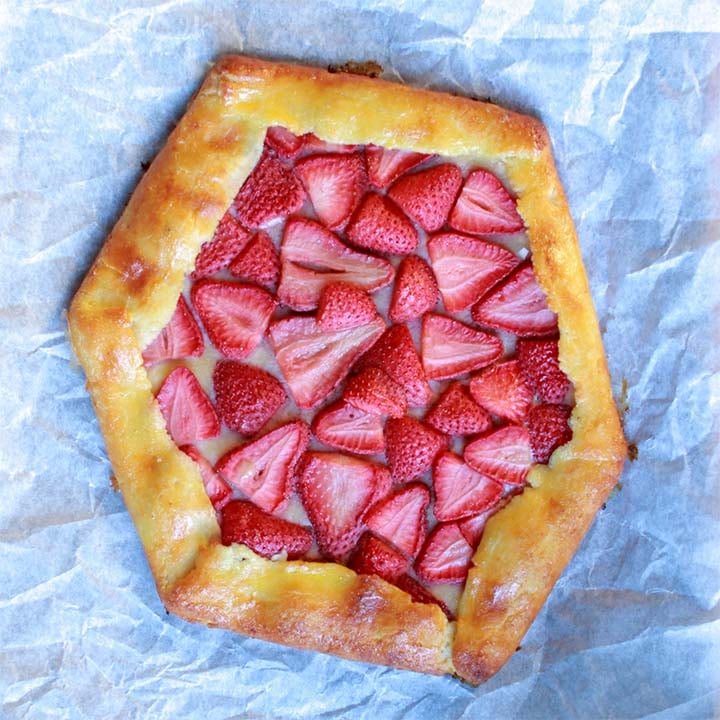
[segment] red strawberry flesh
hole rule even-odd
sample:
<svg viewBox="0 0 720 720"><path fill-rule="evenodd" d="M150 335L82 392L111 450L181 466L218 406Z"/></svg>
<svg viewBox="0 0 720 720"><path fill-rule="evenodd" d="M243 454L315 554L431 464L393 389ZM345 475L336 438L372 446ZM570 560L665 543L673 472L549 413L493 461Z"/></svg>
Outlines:
<svg viewBox="0 0 720 720"><path fill-rule="evenodd" d="M532 401L532 392L522 375L519 362L516 360L504 361L483 370L477 375L471 378L470 385L470 392L476 402L494 415L518 424L524 422Z"/></svg>
<svg viewBox="0 0 720 720"><path fill-rule="evenodd" d="M339 330L361 326L373 321L379 318L375 304L368 294L361 289L348 283L336 282L325 286L322 291L317 313L318 325L325 330Z"/></svg>
<svg viewBox="0 0 720 720"><path fill-rule="evenodd" d="M398 577L407 572L410 562L408 558L380 538L366 531L361 537L349 561L348 566L359 574L375 574L390 582L394 582Z"/></svg>
<svg viewBox="0 0 720 720"><path fill-rule="evenodd" d="M343 399L351 405L368 413L379 415L389 415L393 417L402 417L407 409L407 401L403 389L396 383L383 371L376 367L367 367L358 374L350 378L343 393Z"/></svg>
<svg viewBox="0 0 720 720"><path fill-rule="evenodd" d="M533 461L532 456L529 433L526 428L514 425L507 425L478 438L466 446L464 453L466 463L479 472L500 482L516 485L523 485Z"/></svg>
<svg viewBox="0 0 720 720"><path fill-rule="evenodd" d="M388 466L394 479L399 482L408 482L418 477L431 467L436 456L447 444L447 438L413 418L407 416L399 419L389 418L385 426L385 444Z"/></svg>
<svg viewBox="0 0 720 720"><path fill-rule="evenodd" d="M569 379L559 366L559 349L557 340L520 340L517 345L517 356L520 370L528 386L538 397L543 402L554 404L563 403L571 387Z"/></svg>
<svg viewBox="0 0 720 720"><path fill-rule="evenodd" d="M300 152L303 146L303 140L290 131L281 126L274 126L267 129L265 144L277 153L281 157L287 159L292 159Z"/></svg>
<svg viewBox="0 0 720 720"><path fill-rule="evenodd" d="M385 448L382 418L377 415L367 413L342 401L322 409L316 416L313 422L313 432L320 441L329 446L358 454L373 454L382 453Z"/></svg>
<svg viewBox="0 0 720 720"><path fill-rule="evenodd" d="M398 269L389 311L390 320L394 323L400 323L418 318L436 306L438 298L438 285L432 270L422 258L414 255L404 258Z"/></svg>
<svg viewBox="0 0 720 720"><path fill-rule="evenodd" d="M408 218L388 197L374 193L368 193L346 229L347 238L355 246L384 253L403 255L414 252L417 247L419 238L416 229Z"/></svg>
<svg viewBox="0 0 720 720"><path fill-rule="evenodd" d="M202 356L204 349L204 343L202 333L182 294L178 300L175 310L168 323L142 353L144 362L148 366L166 360Z"/></svg>
<svg viewBox="0 0 720 720"><path fill-rule="evenodd" d="M207 494L216 511L221 510L223 506L232 499L232 489L214 470L212 466L206 458L192 445L182 445L179 449L187 455L198 465L202 480Z"/></svg>
<svg viewBox="0 0 720 720"><path fill-rule="evenodd" d="M232 275L255 283L266 288L271 288L278 282L280 266L278 254L274 244L269 235L263 231L258 231L250 242L229 265L229 270Z"/></svg>
<svg viewBox="0 0 720 720"><path fill-rule="evenodd" d="M396 149L390 149L368 144L366 148L366 156L369 179L372 185L380 189L385 188L403 174L426 160L431 155Z"/></svg>
<svg viewBox="0 0 720 720"><path fill-rule="evenodd" d="M226 212L217 227L211 240L203 243L195 263L195 268L191 275L193 279L210 276L227 267L230 263L243 249L250 240L252 236L237 220L230 212Z"/></svg>
<svg viewBox="0 0 720 720"><path fill-rule="evenodd" d="M406 592L412 597L413 601L428 604L437 604L451 622L457 620L454 614L445 603L434 595L410 575L404 574L397 578L394 584L399 588Z"/></svg>
<svg viewBox="0 0 720 720"><path fill-rule="evenodd" d="M546 464L555 450L572 439L572 431L568 422L571 412L571 408L565 405L549 404L535 406L529 411L528 426L533 457L536 462Z"/></svg>
<svg viewBox="0 0 720 720"><path fill-rule="evenodd" d="M471 398L465 386L458 382L452 382L425 418L425 422L436 430L449 436L478 434L489 430L492 426L492 420L489 414Z"/></svg>
<svg viewBox="0 0 720 720"><path fill-rule="evenodd" d="M415 565L418 576L427 582L434 583L460 583L464 581L472 562L473 549L462 534L457 523L446 523L437 525L428 538Z"/></svg>

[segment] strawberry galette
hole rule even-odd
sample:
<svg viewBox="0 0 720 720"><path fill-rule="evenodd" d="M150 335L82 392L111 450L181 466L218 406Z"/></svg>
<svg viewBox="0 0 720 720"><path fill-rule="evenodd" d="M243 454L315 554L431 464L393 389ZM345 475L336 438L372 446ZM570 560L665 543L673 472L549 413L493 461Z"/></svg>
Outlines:
<svg viewBox="0 0 720 720"><path fill-rule="evenodd" d="M230 56L217 64L136 191L73 302L69 315L72 342L84 369L119 486L139 531L164 604L182 617L283 643L425 672L453 673L474 684L495 673L514 650L621 472L625 448L574 231L544 130L538 122L495 106L363 78Z"/></svg>

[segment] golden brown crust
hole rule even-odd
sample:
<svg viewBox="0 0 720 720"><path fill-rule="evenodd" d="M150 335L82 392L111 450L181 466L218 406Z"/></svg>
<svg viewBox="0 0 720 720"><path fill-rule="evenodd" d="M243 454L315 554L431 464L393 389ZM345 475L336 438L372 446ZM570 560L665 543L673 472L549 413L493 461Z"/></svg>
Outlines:
<svg viewBox="0 0 720 720"><path fill-rule="evenodd" d="M74 299L68 316L72 343L83 366L117 480L145 548L160 593L168 608L184 617L287 644L427 672L453 672L476 684L493 674L512 653L615 482L625 455L625 444L612 400L602 345L568 207L556 173L544 127L536 120L486 103L410 88L359 76L230 56L216 63L186 113L139 186ZM335 564L264 561L242 546L220 547L217 522L195 465L169 439L142 362L141 350L168 321L201 244L210 238L217 223L259 156L267 126L280 124L299 134L312 131L327 141L381 145L462 158L501 171L519 197L518 208L527 225L536 275L560 321L560 363L575 385L574 440L556 452L549 467L533 468L530 487L488 523L463 595L450 659L453 626L436 607L411 602L407 594L376 578L363 577Z"/></svg>

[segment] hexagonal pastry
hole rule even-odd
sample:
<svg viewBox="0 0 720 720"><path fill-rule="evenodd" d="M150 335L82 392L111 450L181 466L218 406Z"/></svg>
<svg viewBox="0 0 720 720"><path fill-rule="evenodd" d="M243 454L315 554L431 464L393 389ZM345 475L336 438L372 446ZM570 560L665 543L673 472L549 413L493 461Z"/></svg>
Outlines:
<svg viewBox="0 0 720 720"><path fill-rule="evenodd" d="M538 121L491 104L412 88L366 77L233 56L218 61L142 180L71 304L68 323L119 486L142 541L161 598L167 609L186 619L293 646L428 673L452 673L478 684L494 674L512 654L618 478L626 451L580 252L546 132Z"/></svg>

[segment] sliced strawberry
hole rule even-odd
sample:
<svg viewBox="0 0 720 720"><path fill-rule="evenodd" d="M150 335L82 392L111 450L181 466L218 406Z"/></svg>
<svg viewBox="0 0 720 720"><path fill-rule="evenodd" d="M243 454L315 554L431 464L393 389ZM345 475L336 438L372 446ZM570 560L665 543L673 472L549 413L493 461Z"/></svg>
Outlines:
<svg viewBox="0 0 720 720"><path fill-rule="evenodd" d="M394 584L399 588L406 592L412 597L413 601L428 604L437 604L451 622L456 620L456 617L445 603L430 592L410 575L404 574L397 578Z"/></svg>
<svg viewBox="0 0 720 720"><path fill-rule="evenodd" d="M492 419L487 412L473 401L464 385L459 382L452 382L424 419L426 423L438 431L451 436L483 433L492 427Z"/></svg>
<svg viewBox="0 0 720 720"><path fill-rule="evenodd" d="M447 446L447 438L413 418L408 416L396 419L392 418L387 420L385 427L385 446L389 469L394 479L400 482L407 482L416 478L430 468L439 452Z"/></svg>
<svg viewBox="0 0 720 720"><path fill-rule="evenodd" d="M532 462L532 456L529 433L526 428L514 425L508 425L493 431L473 441L466 446L464 453L464 460L475 470L500 482L515 485L524 485Z"/></svg>
<svg viewBox="0 0 720 720"><path fill-rule="evenodd" d="M430 493L426 485L418 482L409 484L376 503L365 516L365 524L370 530L389 541L397 548L412 558L416 556L425 539L427 528L427 511L430 501Z"/></svg>
<svg viewBox="0 0 720 720"><path fill-rule="evenodd" d="M496 176L487 170L477 169L469 173L448 221L450 226L457 230L478 234L512 233L524 230L524 223L517 211L516 203Z"/></svg>
<svg viewBox="0 0 720 720"><path fill-rule="evenodd" d="M190 275L194 279L210 276L227 267L231 261L246 245L252 237L251 233L243 228L230 212L226 212L217 227L211 240L203 243L195 262L195 269Z"/></svg>
<svg viewBox="0 0 720 720"><path fill-rule="evenodd" d="M356 286L343 282L335 282L325 286L322 291L317 313L318 325L325 330L339 330L357 327L376 320L379 316L374 302L366 292Z"/></svg>
<svg viewBox="0 0 720 720"><path fill-rule="evenodd" d="M280 249L281 261L281 279L277 294L281 302L297 310L311 310L317 307L322 289L330 283L342 281L350 283L370 292L393 282L394 268L387 260L352 250L341 242L336 235L317 223L306 218L291 218L286 224Z"/></svg>
<svg viewBox="0 0 720 720"><path fill-rule="evenodd" d="M435 232L444 225L462 184L462 173L456 165L449 163L443 163L400 178L390 187L388 194L404 211L428 232Z"/></svg>
<svg viewBox="0 0 720 720"><path fill-rule="evenodd" d="M515 494L522 493L523 489L521 485L513 488L498 501L486 510L474 516L461 520L458 524L463 535L468 542L473 548L477 548L482 537L487 521L494 515L509 504Z"/></svg>
<svg viewBox="0 0 720 720"><path fill-rule="evenodd" d="M258 231L253 238L235 259L229 264L229 270L232 275L255 283L259 285L270 289L278 282L280 267L278 254L274 244L269 235L263 231Z"/></svg>
<svg viewBox="0 0 720 720"><path fill-rule="evenodd" d="M387 470L381 466L339 453L307 452L300 467L297 482L297 486L303 505L314 528L317 542L321 552L334 559L342 559L355 544L362 530L362 518L377 496L379 489L387 487L388 479Z"/></svg>
<svg viewBox="0 0 720 720"><path fill-rule="evenodd" d="M287 505L292 488L293 473L300 458L307 448L310 438L309 428L303 421L296 421L281 426L253 441L229 451L217 462L216 471L232 485L263 510L270 513L280 513Z"/></svg>
<svg viewBox="0 0 720 720"><path fill-rule="evenodd" d="M404 325L394 325L389 327L374 345L371 350L362 357L356 367L359 371L366 367L377 367L384 371L391 379L403 388L410 406L423 406L430 400L432 393L427 381L409 329Z"/></svg>
<svg viewBox="0 0 720 720"><path fill-rule="evenodd" d="M202 333L182 294L178 300L175 310L168 324L162 329L158 335L145 349L142 354L144 362L148 366L166 360L202 356L204 349L204 343Z"/></svg>
<svg viewBox="0 0 720 720"><path fill-rule="evenodd" d="M432 583L460 583L464 581L472 563L473 549L464 537L457 523L439 523L430 534L415 565L416 571L421 580Z"/></svg>
<svg viewBox="0 0 720 720"><path fill-rule="evenodd" d="M220 511L224 505L232 499L232 489L214 470L212 466L204 456L192 445L183 445L179 449L191 458L199 467L200 474L207 494L216 511Z"/></svg>
<svg viewBox="0 0 720 720"><path fill-rule="evenodd" d="M216 364L213 374L213 381L218 412L221 419L227 427L242 434L251 435L260 430L286 401L286 395L281 383L274 377L258 367L231 361L221 361Z"/></svg>
<svg viewBox="0 0 720 720"><path fill-rule="evenodd" d="M346 230L346 236L351 243L356 246L385 253L404 255L415 251L419 238L417 231L406 215L388 197L374 193L368 193L364 198L359 208L352 218Z"/></svg>
<svg viewBox="0 0 720 720"><path fill-rule="evenodd" d="M426 312L434 308L438 299L438 285L433 272L425 260L415 255L404 258L398 269L389 311L390 320L395 323L399 323L418 318Z"/></svg>
<svg viewBox="0 0 720 720"><path fill-rule="evenodd" d="M368 413L379 415L389 415L393 417L402 417L407 409L407 401L403 389L396 383L382 370L376 367L367 367L349 380L343 393L343 399L351 405Z"/></svg>
<svg viewBox="0 0 720 720"><path fill-rule="evenodd" d="M269 329L270 342L283 375L298 406L303 409L311 408L323 401L346 376L356 360L373 345L382 334L385 326L381 317L363 326L342 330L330 331L322 329L314 317L292 316L273 323Z"/></svg>
<svg viewBox="0 0 720 720"><path fill-rule="evenodd" d="M394 582L397 578L409 570L410 560L380 538L366 531L361 537L349 561L348 566L359 574L374 574L390 582Z"/></svg>
<svg viewBox="0 0 720 720"><path fill-rule="evenodd" d="M572 439L572 431L568 422L572 410L569 406L554 404L542 404L531 408L528 419L528 426L533 457L536 462L546 464L555 450Z"/></svg>
<svg viewBox="0 0 720 720"><path fill-rule="evenodd" d="M302 149L304 153L311 154L326 153L350 153L355 152L358 146L354 144L333 143L322 140L313 133L307 133L301 136L303 143Z"/></svg>
<svg viewBox="0 0 720 720"><path fill-rule="evenodd" d="M368 413L344 402L340 401L321 410L315 417L313 424L313 431L318 439L327 445L358 454L373 454L382 453L384 449L383 422L380 416Z"/></svg>
<svg viewBox="0 0 720 720"><path fill-rule="evenodd" d="M471 394L476 402L494 415L518 424L524 422L532 401L532 391L525 381L521 372L519 362L515 359L490 366L472 378L469 386Z"/></svg>
<svg viewBox="0 0 720 720"><path fill-rule="evenodd" d="M503 495L503 488L502 484L475 471L456 455L450 452L444 452L437 460L433 475L433 486L435 493L435 503L434 510L436 518L441 522L461 519L485 511L499 502Z"/></svg>
<svg viewBox="0 0 720 720"><path fill-rule="evenodd" d="M502 246L489 242L457 233L441 233L430 238L427 243L428 251L445 307L448 312L456 312L465 310L475 303L498 282L509 274L519 263L518 257Z"/></svg>
<svg viewBox="0 0 720 720"><path fill-rule="evenodd" d="M239 360L245 358L255 349L262 339L277 302L268 292L255 286L229 282L204 279L194 284L191 293L192 302L214 346L226 357Z"/></svg>
<svg viewBox="0 0 720 720"><path fill-rule="evenodd" d="M379 189L384 189L403 174L426 160L431 155L414 152L376 146L371 144L366 147L366 155L369 179L372 184Z"/></svg>
<svg viewBox="0 0 720 720"><path fill-rule="evenodd" d="M178 446L189 444L199 440L215 437L220 433L220 424L215 410L210 400L195 376L188 368L180 366L176 368L166 377L159 390L156 397L166 423L167 431Z"/></svg>
<svg viewBox="0 0 720 720"><path fill-rule="evenodd" d="M257 164L241 188L233 202L233 207L240 222L247 227L254 228L264 226L279 218L287 216L301 208L305 199L305 192L299 179L294 171L271 153L264 151Z"/></svg>
<svg viewBox="0 0 720 720"><path fill-rule="evenodd" d="M537 283L532 266L529 261L522 264L510 275L473 306L472 311L472 319L478 324L507 331L521 336L553 334L557 332L557 315L548 308L545 295Z"/></svg>
<svg viewBox="0 0 720 720"><path fill-rule="evenodd" d="M520 340L517 345L517 356L520 370L528 386L539 398L543 402L554 404L563 403L571 387L570 381L566 374L559 367L559 350L557 340Z"/></svg>
<svg viewBox="0 0 720 720"><path fill-rule="evenodd" d="M344 226L357 206L367 187L367 176L364 159L361 153L344 154L330 153L332 154L315 155L304 158L297 163L295 169L303 184L317 216L321 223L331 229L340 229Z"/></svg>
<svg viewBox="0 0 720 720"><path fill-rule="evenodd" d="M421 340L423 366L427 379L440 379L454 377L491 364L503 354L503 342L497 337L473 328L449 317L428 313L423 318Z"/></svg>
<svg viewBox="0 0 720 720"><path fill-rule="evenodd" d="M235 500L223 507L221 522L221 537L223 545L230 545L234 543L243 544L261 556L267 559L286 551L288 560L300 558L312 547L312 534L309 529L267 513L247 501Z"/></svg>
<svg viewBox="0 0 720 720"><path fill-rule="evenodd" d="M267 129L265 140L265 144L277 153L281 158L290 159L296 157L303 147L303 140L290 131L281 126L273 126Z"/></svg>

